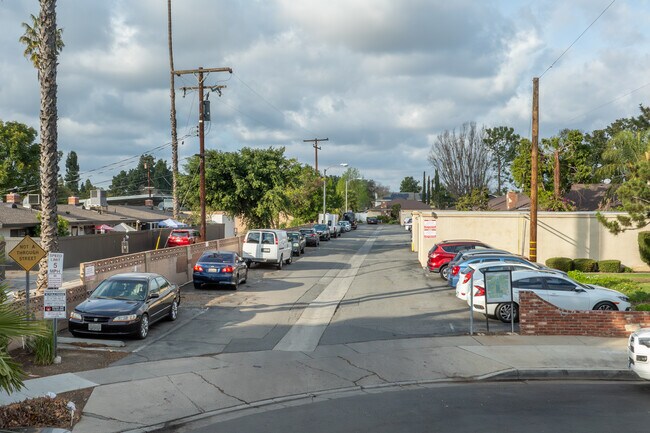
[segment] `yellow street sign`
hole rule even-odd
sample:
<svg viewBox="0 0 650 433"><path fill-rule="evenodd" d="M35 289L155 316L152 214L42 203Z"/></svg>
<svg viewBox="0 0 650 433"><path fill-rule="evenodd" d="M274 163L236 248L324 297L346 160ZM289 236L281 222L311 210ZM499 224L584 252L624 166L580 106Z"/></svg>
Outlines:
<svg viewBox="0 0 650 433"><path fill-rule="evenodd" d="M26 236L9 252L9 256L24 269L27 271L31 270L41 259L45 257L46 253L30 236Z"/></svg>

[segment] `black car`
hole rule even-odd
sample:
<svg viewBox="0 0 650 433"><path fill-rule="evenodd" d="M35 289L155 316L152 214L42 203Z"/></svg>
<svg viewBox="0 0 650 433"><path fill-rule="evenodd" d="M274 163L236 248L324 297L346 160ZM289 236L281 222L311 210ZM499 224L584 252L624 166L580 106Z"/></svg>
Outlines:
<svg viewBox="0 0 650 433"><path fill-rule="evenodd" d="M369 224L378 224L379 221L377 217L367 217L366 221L368 225Z"/></svg>
<svg viewBox="0 0 650 433"><path fill-rule="evenodd" d="M150 325L161 319L176 320L180 301L180 290L178 286L170 282L163 276L153 273L125 273L112 276L100 283L87 300L78 305L70 314L68 322L68 328L73 336L108 335L134 335L138 338L143 339L148 335Z"/></svg>
<svg viewBox="0 0 650 433"><path fill-rule="evenodd" d="M320 238L320 240L325 240L329 241L331 238L331 234L328 226L324 224L315 224L312 228L316 231Z"/></svg>
<svg viewBox="0 0 650 433"><path fill-rule="evenodd" d="M299 256L300 254L304 254L306 245L306 241L305 237L302 233L298 231L299 232L288 232L287 234L292 246L292 254Z"/></svg>
<svg viewBox="0 0 650 433"><path fill-rule="evenodd" d="M344 221L348 221L351 225L351 229L355 230L357 229L357 225L356 216L354 212L344 212L343 217Z"/></svg>
<svg viewBox="0 0 650 433"><path fill-rule="evenodd" d="M300 229L300 233L305 237L307 246L319 246L320 242L320 237L316 230L312 228L307 228L303 229Z"/></svg>
<svg viewBox="0 0 650 433"><path fill-rule="evenodd" d="M209 250L203 253L193 268L193 285L197 289L209 284L227 284L237 290L240 283L246 283L248 272L248 267L243 259L234 252Z"/></svg>

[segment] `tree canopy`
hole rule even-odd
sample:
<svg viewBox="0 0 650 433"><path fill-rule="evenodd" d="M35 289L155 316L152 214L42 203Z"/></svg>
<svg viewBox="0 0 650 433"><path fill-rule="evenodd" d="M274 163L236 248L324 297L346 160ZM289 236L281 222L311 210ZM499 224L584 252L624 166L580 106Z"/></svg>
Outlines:
<svg viewBox="0 0 650 433"><path fill-rule="evenodd" d="M423 188L419 185L419 181L415 180L412 176L407 176L401 181L400 188L400 192L408 192L419 193L422 189Z"/></svg>
<svg viewBox="0 0 650 433"><path fill-rule="evenodd" d="M154 191L167 193L171 192L172 178L172 174L165 160L161 159L156 160L152 155L145 154L141 156L136 167L127 171L123 170L113 177L109 190L111 196L115 196L134 195L146 193L149 182Z"/></svg>
<svg viewBox="0 0 650 433"><path fill-rule="evenodd" d="M4 122L0 119L0 188L5 194L15 188L19 193L24 193L38 190L40 183L39 171L40 151L40 145L35 142L37 134L35 129L18 122Z"/></svg>

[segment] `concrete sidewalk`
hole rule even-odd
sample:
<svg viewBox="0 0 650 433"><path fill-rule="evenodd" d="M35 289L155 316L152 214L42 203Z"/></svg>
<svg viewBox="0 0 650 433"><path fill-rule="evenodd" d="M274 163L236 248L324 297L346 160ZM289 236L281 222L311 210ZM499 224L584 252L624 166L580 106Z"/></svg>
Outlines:
<svg viewBox="0 0 650 433"><path fill-rule="evenodd" d="M183 422L202 418L224 416L232 417L254 408L304 399L332 398L333 393L360 392L376 392L392 387L421 386L442 381L551 378L582 379L637 379L627 368L626 339L586 337L537 337L508 335L504 336L469 336L401 339L323 346L319 346L312 352L265 351L233 353L141 363L49 377L26 381L27 389L21 393L12 395L0 394L0 404L44 394L48 390L56 393L89 387L96 387L85 407L81 421L74 428L75 432L149 431L171 421Z"/></svg>

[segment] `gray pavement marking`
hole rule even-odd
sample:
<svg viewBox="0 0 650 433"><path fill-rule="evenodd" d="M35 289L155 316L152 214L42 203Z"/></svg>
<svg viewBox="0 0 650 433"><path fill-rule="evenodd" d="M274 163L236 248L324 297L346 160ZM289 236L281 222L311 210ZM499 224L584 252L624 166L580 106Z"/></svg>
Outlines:
<svg viewBox="0 0 650 433"><path fill-rule="evenodd" d="M321 293L318 297L307 306L298 320L276 346L273 350L311 352L315 350L325 330L335 313L341 301L345 296L377 237L367 239L350 261L350 268L340 270L337 276ZM376 235L379 229L372 234Z"/></svg>

